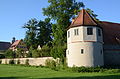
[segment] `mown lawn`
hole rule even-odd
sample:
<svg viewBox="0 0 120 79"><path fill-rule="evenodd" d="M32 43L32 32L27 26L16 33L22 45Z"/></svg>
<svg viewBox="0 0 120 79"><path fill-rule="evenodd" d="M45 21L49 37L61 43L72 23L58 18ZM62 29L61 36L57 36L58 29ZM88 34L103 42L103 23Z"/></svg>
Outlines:
<svg viewBox="0 0 120 79"><path fill-rule="evenodd" d="M12 65L0 65L0 79L120 79L120 73L99 73L101 72L97 73L77 73L65 71L55 71L47 68L43 68L39 67L38 68L34 67L32 67L18 66Z"/></svg>

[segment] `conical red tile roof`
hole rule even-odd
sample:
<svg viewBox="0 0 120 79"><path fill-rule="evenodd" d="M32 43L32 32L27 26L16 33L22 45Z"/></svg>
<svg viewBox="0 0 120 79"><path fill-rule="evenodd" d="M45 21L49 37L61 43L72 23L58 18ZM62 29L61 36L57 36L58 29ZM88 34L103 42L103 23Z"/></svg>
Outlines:
<svg viewBox="0 0 120 79"><path fill-rule="evenodd" d="M97 23L96 22L85 9L82 9L79 14L74 20L69 27L70 28L78 26L97 26Z"/></svg>

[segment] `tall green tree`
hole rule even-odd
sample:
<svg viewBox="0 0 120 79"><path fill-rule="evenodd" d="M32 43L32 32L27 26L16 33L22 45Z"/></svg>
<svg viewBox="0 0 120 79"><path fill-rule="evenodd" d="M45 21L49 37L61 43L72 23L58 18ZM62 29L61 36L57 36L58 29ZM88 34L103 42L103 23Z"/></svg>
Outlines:
<svg viewBox="0 0 120 79"><path fill-rule="evenodd" d="M30 48L30 46L33 48L37 48L37 44L36 41L37 43L36 38L36 30L38 23L39 22L35 19L32 19L28 21L23 27L24 28L28 31L26 31L26 35L24 39L24 40L28 48Z"/></svg>
<svg viewBox="0 0 120 79"><path fill-rule="evenodd" d="M51 35L52 32L51 27L52 23L51 25L50 20L51 19L47 18L43 21L40 20L37 27L37 33L38 31L37 36L37 40L38 44L42 47L42 46L47 44L52 40Z"/></svg>
<svg viewBox="0 0 120 79"><path fill-rule="evenodd" d="M50 22L50 18L46 18L44 21L40 20L40 21L35 20L37 19L32 19L27 22L27 23L22 27L26 29L26 35L24 39L25 42L29 50L29 48L37 49L37 48L39 44L42 48L42 46L47 44L52 40L51 35L52 29L51 31L51 26L52 24Z"/></svg>
<svg viewBox="0 0 120 79"><path fill-rule="evenodd" d="M78 14L76 13L81 9L79 8L84 7L84 4L81 2L77 2L74 0L48 0L49 5L50 4L47 8L43 8L43 14L54 20L56 23L52 25L52 29L53 33L52 32L53 37L53 41L52 43L53 47L51 51L51 52L54 58L55 57L63 58L65 57L66 43L66 33L67 29L66 31L67 28L70 24L70 20L74 14Z"/></svg>

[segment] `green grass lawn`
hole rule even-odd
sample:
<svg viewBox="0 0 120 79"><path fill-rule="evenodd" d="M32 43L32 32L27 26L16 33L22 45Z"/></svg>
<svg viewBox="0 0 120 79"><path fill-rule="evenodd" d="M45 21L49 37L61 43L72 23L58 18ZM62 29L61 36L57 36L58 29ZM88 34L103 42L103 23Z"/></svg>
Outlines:
<svg viewBox="0 0 120 79"><path fill-rule="evenodd" d="M8 65L0 65L0 79L120 79L120 73L113 73L115 74L111 73L112 74L108 73L99 73L101 72L97 73L77 73L65 71L64 70L62 71L55 71L47 68L43 68L39 67L38 68L34 67L26 67L22 66Z"/></svg>

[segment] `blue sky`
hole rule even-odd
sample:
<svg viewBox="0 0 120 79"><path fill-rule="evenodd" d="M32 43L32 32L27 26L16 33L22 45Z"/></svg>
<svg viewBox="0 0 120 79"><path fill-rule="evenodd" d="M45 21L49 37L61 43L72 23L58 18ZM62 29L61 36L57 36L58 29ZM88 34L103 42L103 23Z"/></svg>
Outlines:
<svg viewBox="0 0 120 79"><path fill-rule="evenodd" d="M22 28L22 27L29 19L33 18L37 18L38 20L42 20L46 17L42 15L42 9L43 7L47 7L49 5L47 1L48 0L0 0L0 41L6 41L11 42L12 38L12 37L16 37L16 39L23 39L25 36L25 29ZM76 0L78 1L82 1L87 6L84 8L89 8L93 10L98 16L98 20L99 19L103 21L107 21L120 23L120 0Z"/></svg>

